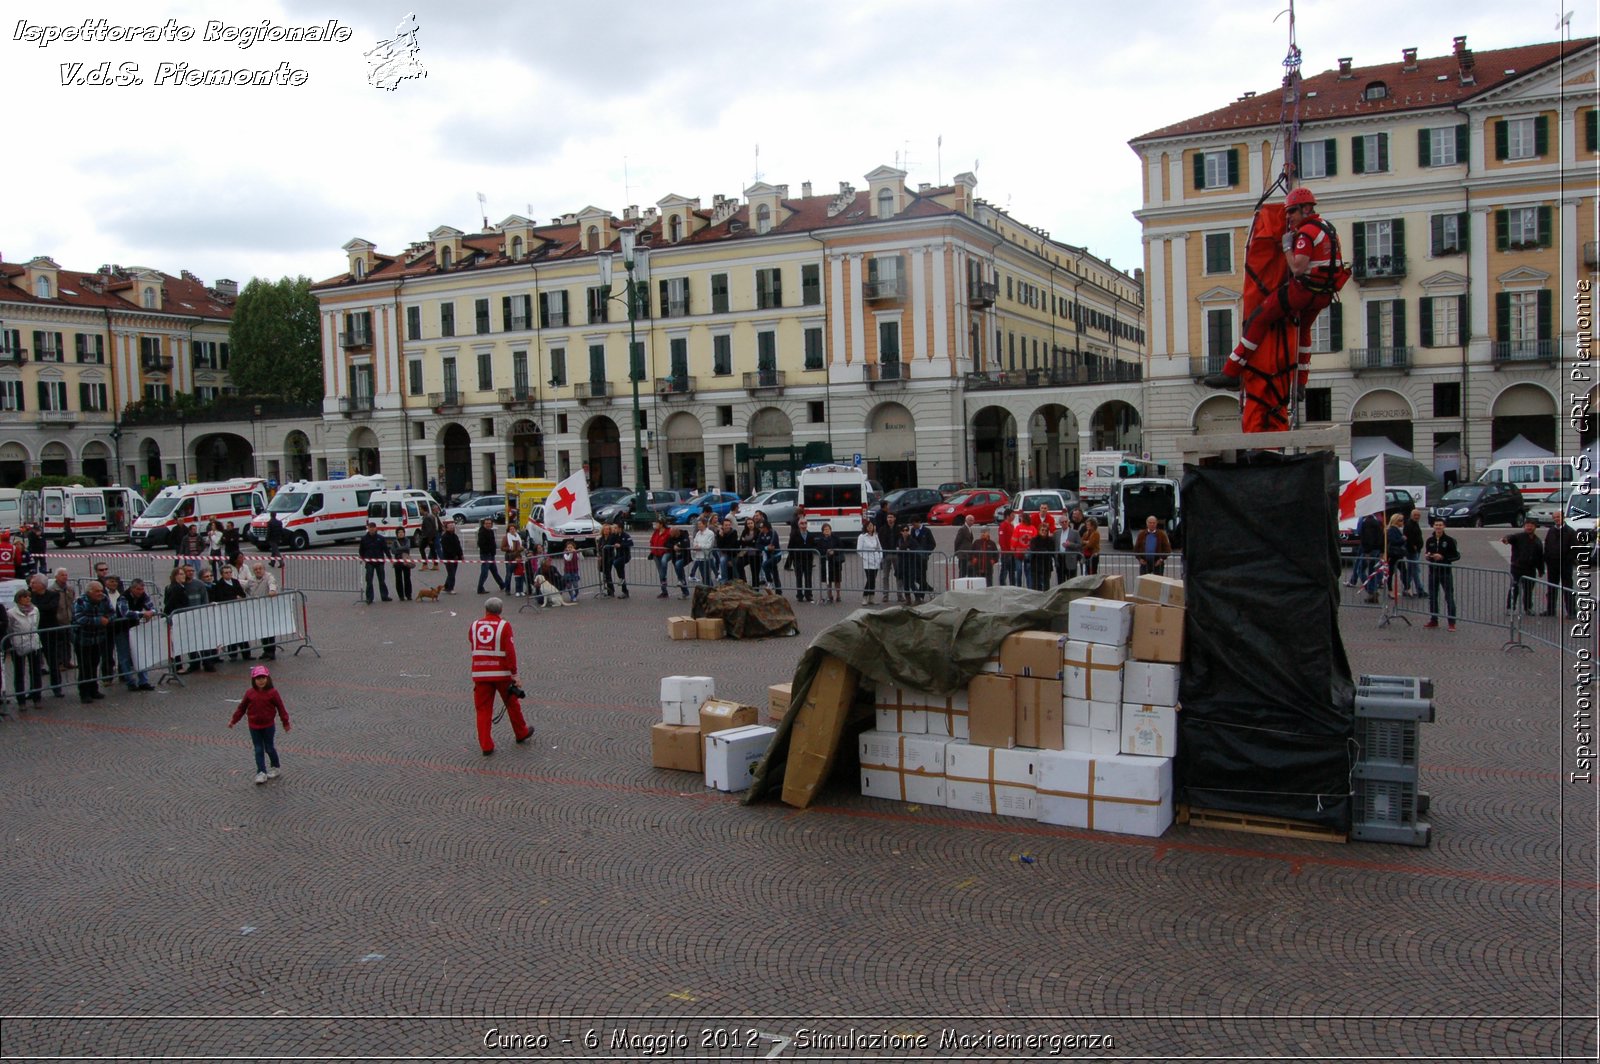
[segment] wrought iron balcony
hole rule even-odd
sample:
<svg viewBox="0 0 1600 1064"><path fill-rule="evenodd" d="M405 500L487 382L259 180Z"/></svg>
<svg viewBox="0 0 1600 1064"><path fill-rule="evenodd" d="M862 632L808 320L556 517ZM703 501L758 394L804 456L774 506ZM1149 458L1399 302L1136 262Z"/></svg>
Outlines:
<svg viewBox="0 0 1600 1064"><path fill-rule="evenodd" d="M15 349L7 348L0 348L0 361L7 364L20 365L26 361L27 355L26 349L19 348Z"/></svg>
<svg viewBox="0 0 1600 1064"><path fill-rule="evenodd" d="M463 403L461 393L457 390L449 390L442 392L428 393L428 405L436 412L459 409Z"/></svg>
<svg viewBox="0 0 1600 1064"><path fill-rule="evenodd" d="M655 383L656 395L660 398L668 400L683 398L691 398L695 395L697 385L696 378L691 375L673 375L668 377L658 378Z"/></svg>
<svg viewBox="0 0 1600 1064"><path fill-rule="evenodd" d="M1355 278L1359 281L1382 281L1397 280L1405 277L1407 272L1405 255L1378 255L1355 260L1352 264Z"/></svg>
<svg viewBox="0 0 1600 1064"><path fill-rule="evenodd" d="M1507 341L1495 342L1492 346L1492 359L1495 364L1552 361L1557 357L1559 342L1554 339L1548 339Z"/></svg>
<svg viewBox="0 0 1600 1064"><path fill-rule="evenodd" d="M575 399L580 403L595 402L609 402L613 394L611 382L603 380L576 381L573 386Z"/></svg>
<svg viewBox="0 0 1600 1064"><path fill-rule="evenodd" d="M141 368L148 372L162 373L169 372L173 365L173 357L166 355L147 355L141 355Z"/></svg>
<svg viewBox="0 0 1600 1064"><path fill-rule="evenodd" d="M762 369L754 372L744 372L743 377L743 385L744 389L753 393L771 391L780 393L785 386L786 372L773 369Z"/></svg>
<svg viewBox="0 0 1600 1064"><path fill-rule="evenodd" d="M1035 369L968 373L965 379L966 390L973 391L1050 387L1064 387L1108 383L1135 383L1142 380L1142 364L1132 362L1107 360L1103 363L1047 369ZM1193 375L1197 380L1211 371L1204 356L1199 356L1190 361Z"/></svg>
<svg viewBox="0 0 1600 1064"><path fill-rule="evenodd" d="M374 409L374 396L365 394L339 397L339 411L349 418L369 413Z"/></svg>
<svg viewBox="0 0 1600 1064"><path fill-rule="evenodd" d="M869 388L884 386L903 386L910 376L909 363L893 360L866 364L863 367L864 379Z"/></svg>
<svg viewBox="0 0 1600 1064"><path fill-rule="evenodd" d="M497 390L498 401L507 408L532 405L537 399L537 391L525 383L508 388L501 388Z"/></svg>
<svg viewBox="0 0 1600 1064"><path fill-rule="evenodd" d="M372 344L371 331L362 329L347 331L340 331L339 336L339 345L344 348L370 347Z"/></svg>
<svg viewBox="0 0 1600 1064"><path fill-rule="evenodd" d="M1353 348L1349 350L1350 368L1356 374L1366 371L1410 372L1413 349L1408 346L1381 347Z"/></svg>
<svg viewBox="0 0 1600 1064"><path fill-rule="evenodd" d="M986 308L993 305L998 297L998 284L994 282L972 281L969 285L969 305L974 308Z"/></svg>
<svg viewBox="0 0 1600 1064"><path fill-rule="evenodd" d="M1226 361L1226 355L1213 354L1191 355L1191 378L1199 380L1209 375L1222 372Z"/></svg>
<svg viewBox="0 0 1600 1064"><path fill-rule="evenodd" d="M60 347L46 345L36 348L34 352L34 362L49 362L60 363L64 361L63 351Z"/></svg>
<svg viewBox="0 0 1600 1064"><path fill-rule="evenodd" d="M904 277L892 277L875 280L868 280L863 283L863 299L869 302L875 301L898 300L905 298L906 285Z"/></svg>
<svg viewBox="0 0 1600 1064"><path fill-rule="evenodd" d="M36 420L40 425L63 426L71 426L79 420L76 412L69 410L39 410L36 414Z"/></svg>

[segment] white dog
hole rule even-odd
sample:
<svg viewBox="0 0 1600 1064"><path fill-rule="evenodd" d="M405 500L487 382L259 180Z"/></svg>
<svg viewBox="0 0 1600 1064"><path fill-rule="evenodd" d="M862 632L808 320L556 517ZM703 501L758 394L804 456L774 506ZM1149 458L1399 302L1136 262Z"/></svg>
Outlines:
<svg viewBox="0 0 1600 1064"><path fill-rule="evenodd" d="M534 578L535 593L543 596L543 608L554 608L561 599L561 592L559 588L542 575L536 574Z"/></svg>

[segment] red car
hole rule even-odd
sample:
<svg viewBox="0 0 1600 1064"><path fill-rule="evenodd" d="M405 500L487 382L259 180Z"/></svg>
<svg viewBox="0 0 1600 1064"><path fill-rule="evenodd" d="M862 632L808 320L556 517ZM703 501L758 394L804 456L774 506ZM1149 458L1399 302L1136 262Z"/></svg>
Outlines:
<svg viewBox="0 0 1600 1064"><path fill-rule="evenodd" d="M1007 493L998 489L971 489L960 493L933 507L929 513L928 522L934 525L953 525L963 523L967 515L971 514L980 525L994 523L997 510L1008 504L1009 500Z"/></svg>

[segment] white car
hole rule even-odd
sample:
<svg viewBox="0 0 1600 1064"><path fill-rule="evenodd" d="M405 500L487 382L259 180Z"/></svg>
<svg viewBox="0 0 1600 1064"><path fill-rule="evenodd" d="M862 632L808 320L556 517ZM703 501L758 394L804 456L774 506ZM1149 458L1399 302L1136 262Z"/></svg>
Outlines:
<svg viewBox="0 0 1600 1064"><path fill-rule="evenodd" d="M1572 485L1568 485L1542 498L1529 501L1526 512L1526 518L1534 521L1538 526L1548 526L1553 524L1553 515L1557 512L1565 511L1572 496L1582 488Z"/></svg>
<svg viewBox="0 0 1600 1064"><path fill-rule="evenodd" d="M799 494L797 488L780 488L760 492L734 506L732 515L736 524L754 516L759 510L766 517L769 524L774 528L789 524L794 518L798 502Z"/></svg>
<svg viewBox="0 0 1600 1064"><path fill-rule="evenodd" d="M594 548L598 538L600 526L591 516L553 525L546 524L547 509L544 503L533 506L531 514L531 523L527 528L529 541L526 545L528 549L548 553L562 550L566 541L571 539L581 550Z"/></svg>

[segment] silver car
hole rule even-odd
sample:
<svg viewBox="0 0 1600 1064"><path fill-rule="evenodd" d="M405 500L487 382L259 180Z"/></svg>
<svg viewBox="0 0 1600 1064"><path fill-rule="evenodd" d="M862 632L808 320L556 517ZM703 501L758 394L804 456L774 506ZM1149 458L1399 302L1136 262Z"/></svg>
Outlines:
<svg viewBox="0 0 1600 1064"><path fill-rule="evenodd" d="M798 503L798 488L779 488L760 492L741 502L734 508L732 515L736 523L752 517L758 511L764 514L769 524L775 527L788 524L794 519Z"/></svg>
<svg viewBox="0 0 1600 1064"><path fill-rule="evenodd" d="M478 496L464 504L460 504L447 510L448 518L456 522L458 527L477 524L487 517L492 519L497 523L503 523L505 517L506 497L502 494Z"/></svg>

